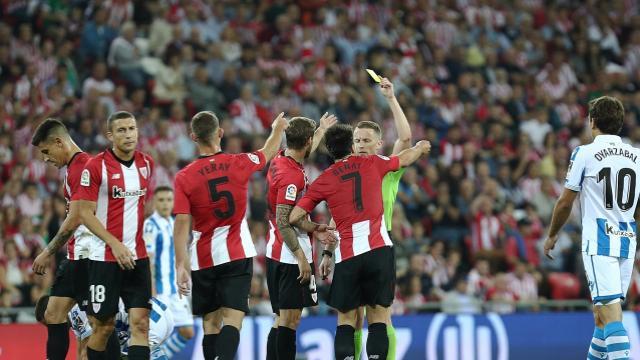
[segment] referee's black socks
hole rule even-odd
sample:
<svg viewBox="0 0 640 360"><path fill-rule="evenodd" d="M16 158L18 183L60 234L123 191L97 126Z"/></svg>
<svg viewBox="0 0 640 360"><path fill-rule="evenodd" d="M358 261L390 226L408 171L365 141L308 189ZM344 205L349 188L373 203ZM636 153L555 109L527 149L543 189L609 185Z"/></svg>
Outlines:
<svg viewBox="0 0 640 360"><path fill-rule="evenodd" d="M366 347L367 351L368 359L374 359L385 360L387 357L389 342L385 323L373 323L368 325L368 337Z"/></svg>
<svg viewBox="0 0 640 360"><path fill-rule="evenodd" d="M355 345L354 336L355 330L353 326L347 325L338 325L337 328L334 343L335 358L338 360L349 359L349 358L353 359L355 355Z"/></svg>
<svg viewBox="0 0 640 360"><path fill-rule="evenodd" d="M67 322L59 324L47 324L48 334L47 343L46 345L47 359L52 360L64 360L67 354L69 346L69 330Z"/></svg>
<svg viewBox="0 0 640 360"><path fill-rule="evenodd" d="M277 360L295 360L296 354L296 330L283 326L279 326L277 333Z"/></svg>
<svg viewBox="0 0 640 360"><path fill-rule="evenodd" d="M205 360L211 360L215 359L216 353L216 349L215 347L217 339L218 334L205 334L203 337L202 344L203 348L203 352Z"/></svg>
<svg viewBox="0 0 640 360"><path fill-rule="evenodd" d="M128 347L128 359L131 360L149 360L150 356L150 350L149 346L133 345Z"/></svg>
<svg viewBox="0 0 640 360"><path fill-rule="evenodd" d="M277 346L277 340L278 328L272 327L268 335L267 348L266 360L276 360L278 359L277 354L278 349Z"/></svg>
<svg viewBox="0 0 640 360"><path fill-rule="evenodd" d="M227 325L222 328L222 329L218 336L216 343L215 349L217 358L216 360L233 360L236 354L239 342L239 330L233 326Z"/></svg>

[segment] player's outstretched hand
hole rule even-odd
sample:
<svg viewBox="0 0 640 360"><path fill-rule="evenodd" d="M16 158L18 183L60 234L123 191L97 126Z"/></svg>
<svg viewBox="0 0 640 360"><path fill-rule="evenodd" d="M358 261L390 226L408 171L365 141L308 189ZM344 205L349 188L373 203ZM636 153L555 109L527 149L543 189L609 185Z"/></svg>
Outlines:
<svg viewBox="0 0 640 360"><path fill-rule="evenodd" d="M44 250L37 256L33 263L32 268L33 272L38 275L42 275L46 274L46 270L50 267L51 259L51 257L47 250Z"/></svg>
<svg viewBox="0 0 640 360"><path fill-rule="evenodd" d="M553 250L557 241L557 235L553 236L550 236L545 240L544 245L544 253L548 258L553 260L554 259L553 255L550 254L551 250Z"/></svg>
<svg viewBox="0 0 640 360"><path fill-rule="evenodd" d="M281 112L274 120L272 124L272 130L275 131L284 131L288 126L288 121L284 116L284 112Z"/></svg>
<svg viewBox="0 0 640 360"><path fill-rule="evenodd" d="M191 278L189 270L182 266L177 266L177 282L179 294L182 296L189 296L191 291Z"/></svg>
<svg viewBox="0 0 640 360"><path fill-rule="evenodd" d="M111 249L116 260L120 267L124 270L131 270L135 268L135 262L134 257L132 253L124 244L120 242L115 242Z"/></svg>
<svg viewBox="0 0 640 360"><path fill-rule="evenodd" d="M422 150L422 154L425 155L429 153L431 149L431 145L429 141L425 140L421 140L416 143L416 145Z"/></svg>
<svg viewBox="0 0 640 360"><path fill-rule="evenodd" d="M319 129L324 130L326 130L336 124L338 119L337 118L334 114L330 114L326 112L327 113L324 113L320 119L319 123Z"/></svg>
<svg viewBox="0 0 640 360"><path fill-rule="evenodd" d="M314 230L314 234L317 240L319 240L322 244L327 245L334 245L338 239L334 231L336 228L323 224L321 224L315 232Z"/></svg>
<svg viewBox="0 0 640 360"><path fill-rule="evenodd" d="M380 86L381 92L385 98L390 99L394 97L394 89L393 85L389 79L385 77L383 77L380 82Z"/></svg>
<svg viewBox="0 0 640 360"><path fill-rule="evenodd" d="M311 267L305 257L302 261L298 260L298 265L300 274L299 275L297 279L299 280L301 284L308 284L312 275Z"/></svg>
<svg viewBox="0 0 640 360"><path fill-rule="evenodd" d="M322 277L324 281L330 274L332 270L332 259L328 256L323 256L322 259L320 266L320 273Z"/></svg>

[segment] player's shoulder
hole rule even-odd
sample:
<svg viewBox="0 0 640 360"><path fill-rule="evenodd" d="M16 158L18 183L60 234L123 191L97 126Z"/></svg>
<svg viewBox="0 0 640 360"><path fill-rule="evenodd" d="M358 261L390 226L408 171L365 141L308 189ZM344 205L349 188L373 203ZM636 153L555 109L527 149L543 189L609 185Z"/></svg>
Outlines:
<svg viewBox="0 0 640 360"><path fill-rule="evenodd" d="M228 154L233 160L250 161L256 164L260 164L262 161L260 154L261 153L257 151L255 152L250 152L234 154Z"/></svg>
<svg viewBox="0 0 640 360"><path fill-rule="evenodd" d="M136 149L135 155L134 153L135 158L146 162L153 163L154 161L152 157L148 154L144 152L137 150Z"/></svg>
<svg viewBox="0 0 640 360"><path fill-rule="evenodd" d="M83 166L92 159L92 156L88 153L84 152L80 152L78 153L77 153L72 161L72 164L75 165L79 166Z"/></svg>

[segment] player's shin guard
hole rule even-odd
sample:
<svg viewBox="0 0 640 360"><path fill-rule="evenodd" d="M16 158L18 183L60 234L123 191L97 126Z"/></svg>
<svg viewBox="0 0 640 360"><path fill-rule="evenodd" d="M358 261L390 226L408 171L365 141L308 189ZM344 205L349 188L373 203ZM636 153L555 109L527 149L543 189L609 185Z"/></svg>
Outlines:
<svg viewBox="0 0 640 360"><path fill-rule="evenodd" d="M296 330L291 329L287 327L281 326L278 328L277 339L277 360L295 360L296 354Z"/></svg>
<svg viewBox="0 0 640 360"><path fill-rule="evenodd" d="M361 329L356 329L354 333L355 357L354 359L358 360L361 358L362 344L362 334L363 330Z"/></svg>
<svg viewBox="0 0 640 360"><path fill-rule="evenodd" d="M215 344L216 346L217 338L218 334L205 334L203 337L202 343L205 360L211 360L215 359L216 351Z"/></svg>
<svg viewBox="0 0 640 360"><path fill-rule="evenodd" d="M366 346L368 359L371 360L386 360L389 346L386 325L385 323L374 323L369 325L369 332Z"/></svg>
<svg viewBox="0 0 640 360"><path fill-rule="evenodd" d="M233 326L227 325L222 328L216 343L216 360L233 360L236 354L239 342L239 330Z"/></svg>
<svg viewBox="0 0 640 360"><path fill-rule="evenodd" d="M150 358L150 348L147 346L135 345L133 345L128 347L128 359L131 360L149 360Z"/></svg>
<svg viewBox="0 0 640 360"><path fill-rule="evenodd" d="M277 340L278 328L276 328L272 327L268 335L267 348L266 360L277 360Z"/></svg>
<svg viewBox="0 0 640 360"><path fill-rule="evenodd" d="M64 360L67 354L69 346L69 332L68 325L66 322L61 324L47 324L48 335L46 347L47 359L52 360Z"/></svg>
<svg viewBox="0 0 640 360"><path fill-rule="evenodd" d="M172 358L175 355L179 353L186 347L188 340L182 337L176 328L172 334L161 346L164 353L168 358Z"/></svg>
<svg viewBox="0 0 640 360"><path fill-rule="evenodd" d="M628 335L622 323L623 322L611 322L606 325L604 329L605 341L609 360L625 360L630 359L630 344Z"/></svg>
<svg viewBox="0 0 640 360"><path fill-rule="evenodd" d="M396 336L395 329L392 325L388 325L386 329L389 343L388 353L387 356L387 360L395 360L396 358Z"/></svg>
<svg viewBox="0 0 640 360"><path fill-rule="evenodd" d="M338 325L334 342L334 346L335 356L336 360L350 360L355 359L354 356L355 352L354 335L355 330L352 326L346 325Z"/></svg>
<svg viewBox="0 0 640 360"><path fill-rule="evenodd" d="M587 359L591 360L602 359L607 359L607 350L605 341L604 330L601 328L595 327L592 340L590 346L588 353Z"/></svg>

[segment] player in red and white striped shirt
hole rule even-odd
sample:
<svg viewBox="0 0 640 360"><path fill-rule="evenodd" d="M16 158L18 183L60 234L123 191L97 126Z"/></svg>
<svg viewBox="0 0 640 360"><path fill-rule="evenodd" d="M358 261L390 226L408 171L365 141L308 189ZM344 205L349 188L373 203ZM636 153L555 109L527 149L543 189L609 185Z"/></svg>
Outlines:
<svg viewBox="0 0 640 360"><path fill-rule="evenodd" d="M128 355L129 359L149 359L148 331L151 290L150 270L143 233L144 210L147 191L154 166L153 160L147 155L136 150L138 142L138 130L135 117L131 113L120 111L109 116L107 135L113 146L92 158L82 172L78 194L73 198L80 201L82 221L96 236L91 246L89 269L89 285L90 305L87 312L92 316L93 333L89 340L87 351L89 360L103 358L107 340L113 331L115 315L118 311L118 304L121 297L129 314L132 333Z"/></svg>
<svg viewBox="0 0 640 360"><path fill-rule="evenodd" d="M64 196L67 202L67 215L59 230L43 251L38 255L33 264L33 269L36 274L42 275L49 269L52 256L68 241L68 250L67 259L61 262L58 268L45 314L45 321L48 329L47 358L52 360L65 359L68 351L69 341L67 323L67 314L76 303L83 308L86 304L87 280L86 276L89 251L89 243L93 235L84 226L80 225L80 218L77 203L71 201L79 186L81 174L85 164L90 158L89 154L83 152L73 141L63 123L56 119L49 118L42 122L35 131L31 142L39 151L46 162L58 168L66 167L66 173L64 179Z"/></svg>
<svg viewBox="0 0 640 360"><path fill-rule="evenodd" d="M262 170L277 153L287 122L282 112L273 122L272 131L263 148L252 153L230 154L223 153L220 144L224 132L220 127L218 117L212 112L204 111L196 114L191 121L192 138L196 143L201 156L176 174L174 212L176 216L174 230L177 278L180 293L186 295L191 291L190 278L193 278L192 310L195 315L202 315L204 331L203 350L206 359L233 360L239 341L239 332L244 316L248 311L248 301L252 272L252 258L257 254L246 222L247 188L250 177L254 172ZM191 263L187 254L187 246L190 230L192 230Z"/></svg>
<svg viewBox="0 0 640 360"><path fill-rule="evenodd" d="M422 141L390 158L378 155L364 156L353 156L353 129L347 125L339 124L328 129L325 135L326 146L335 162L320 175L309 187L307 192L291 212L290 223L306 231L315 229L318 225L307 220L307 216L323 199L327 202L340 236L339 245L335 252L336 264L328 304L338 310L338 325L334 345L336 359L354 358L355 349L354 339L356 312L360 306L367 305L366 313L369 325L369 337L367 343L368 358L386 359L388 350L388 339L386 330L387 310L393 300L395 283L392 243L388 235L383 214L382 191L382 179L389 172L411 164L431 149L428 141Z"/></svg>

